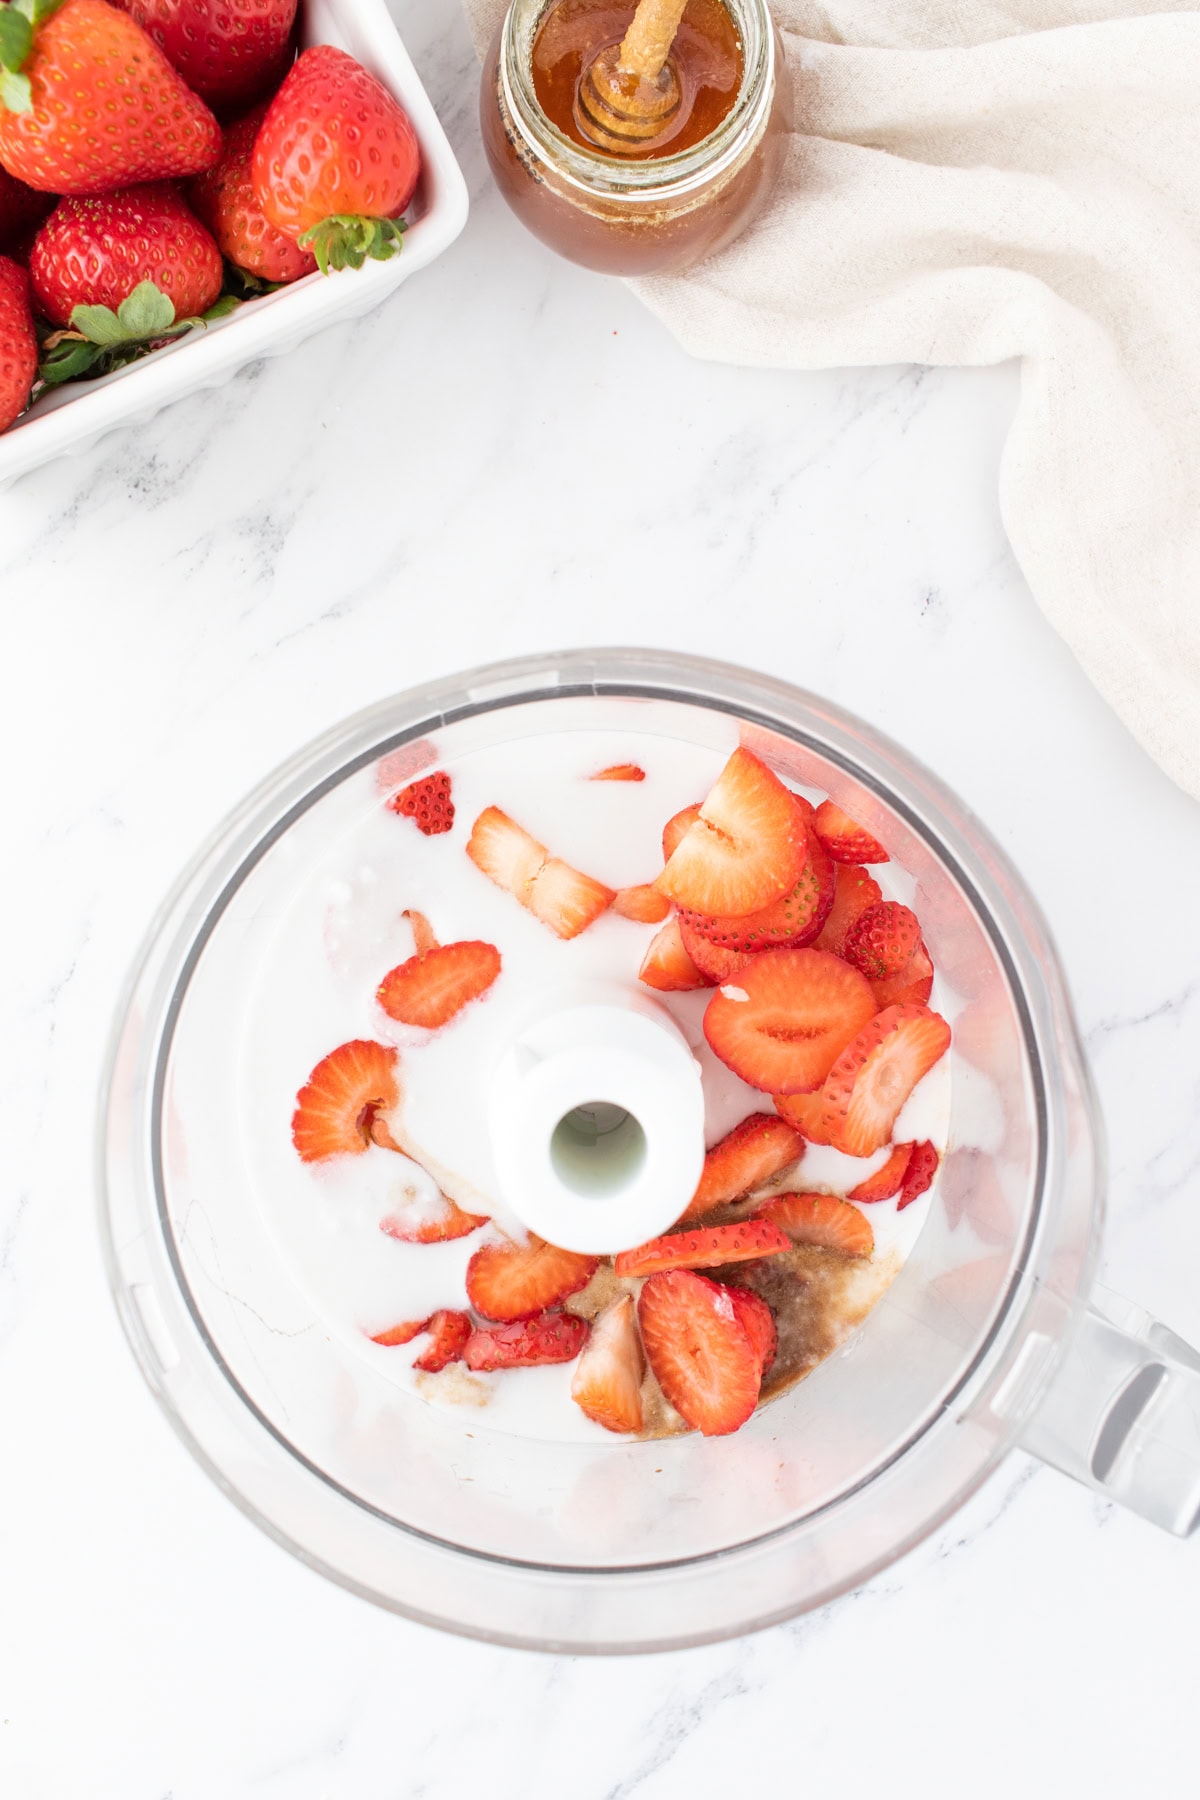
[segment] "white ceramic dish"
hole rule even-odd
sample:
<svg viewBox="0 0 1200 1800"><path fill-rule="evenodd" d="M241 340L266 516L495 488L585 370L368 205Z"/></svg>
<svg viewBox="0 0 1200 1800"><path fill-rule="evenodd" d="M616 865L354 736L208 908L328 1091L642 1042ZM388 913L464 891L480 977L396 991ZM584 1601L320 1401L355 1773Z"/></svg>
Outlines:
<svg viewBox="0 0 1200 1800"><path fill-rule="evenodd" d="M317 274L247 304L230 316L92 384L72 384L40 398L23 418L0 437L0 488L59 455L84 453L110 430L143 422L173 400L222 383L251 360L287 352L321 327L366 313L447 248L462 230L469 209L466 186L453 152L383 0L302 0L303 44L329 43L348 51L379 78L407 109L420 141L424 166L400 256L326 277Z"/></svg>

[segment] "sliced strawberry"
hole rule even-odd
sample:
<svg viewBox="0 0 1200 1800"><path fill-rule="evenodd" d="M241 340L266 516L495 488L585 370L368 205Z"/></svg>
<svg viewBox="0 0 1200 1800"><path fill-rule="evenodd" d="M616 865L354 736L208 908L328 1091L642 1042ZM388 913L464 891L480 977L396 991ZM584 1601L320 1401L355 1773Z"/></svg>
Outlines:
<svg viewBox="0 0 1200 1800"><path fill-rule="evenodd" d="M371 1334L371 1341L381 1346L392 1347L406 1344L426 1330L427 1320L417 1320L400 1323L377 1334Z"/></svg>
<svg viewBox="0 0 1200 1800"><path fill-rule="evenodd" d="M677 919L670 919L650 942L639 971L639 981L659 991L689 991L711 985L706 977L695 965L684 946Z"/></svg>
<svg viewBox="0 0 1200 1800"><path fill-rule="evenodd" d="M929 1189L939 1165L939 1154L929 1141L921 1141L914 1145L900 1192L897 1211L902 1211Z"/></svg>
<svg viewBox="0 0 1200 1800"><path fill-rule="evenodd" d="M804 1152L805 1140L798 1130L776 1114L757 1112L746 1117L706 1153L700 1182L680 1222L699 1217L718 1206L739 1198L798 1161Z"/></svg>
<svg viewBox="0 0 1200 1800"><path fill-rule="evenodd" d="M472 1257L466 1272L466 1291L471 1304L485 1319L509 1321L531 1318L585 1287L598 1266L598 1258L565 1251L532 1235L525 1246L510 1242L483 1245Z"/></svg>
<svg viewBox="0 0 1200 1800"><path fill-rule="evenodd" d="M681 906L709 916L742 915L757 910L795 887L807 857L807 839L803 816L791 793L754 753L742 748L735 751L702 806L699 815L680 840L658 880L659 889Z"/></svg>
<svg viewBox="0 0 1200 1800"><path fill-rule="evenodd" d="M629 763L608 766L589 778L594 781L641 782L646 779L646 771L638 765Z"/></svg>
<svg viewBox="0 0 1200 1800"><path fill-rule="evenodd" d="M621 1295L596 1319L571 1381L571 1395L585 1414L611 1432L626 1433L640 1431L644 1422L640 1391L646 1365L637 1324L635 1301L630 1294Z"/></svg>
<svg viewBox="0 0 1200 1800"><path fill-rule="evenodd" d="M828 1145L830 1140L822 1128L821 1119L822 1097L819 1089L813 1093L773 1096L778 1113L801 1133L807 1141L820 1145Z"/></svg>
<svg viewBox="0 0 1200 1800"><path fill-rule="evenodd" d="M859 1203L874 1203L884 1201L894 1197L900 1192L914 1147L913 1142L905 1142L895 1146L885 1163L874 1173L851 1190L847 1198Z"/></svg>
<svg viewBox="0 0 1200 1800"><path fill-rule="evenodd" d="M642 923L659 923L666 919L671 909L670 902L649 883L618 890L612 902L612 910L620 915Z"/></svg>
<svg viewBox="0 0 1200 1800"><path fill-rule="evenodd" d="M875 1011L874 999L866 979L831 954L809 949L770 951L751 958L712 996L704 1016L704 1033L714 1053L744 1081L774 1095L812 1091L819 1088L836 1059Z"/></svg>
<svg viewBox="0 0 1200 1800"><path fill-rule="evenodd" d="M709 916L681 909L681 922L714 944L737 953L755 954L771 948L799 947L810 942L819 934L832 906L835 890L834 866L814 833L805 833L810 851L798 881L787 893L758 910L743 917Z"/></svg>
<svg viewBox="0 0 1200 1800"><path fill-rule="evenodd" d="M403 1023L433 1030L445 1025L472 1001L486 993L501 972L501 957L495 946L479 941L466 941L436 947L416 955L388 972L376 993L379 1004L390 1017Z"/></svg>
<svg viewBox="0 0 1200 1800"><path fill-rule="evenodd" d="M413 1367L428 1372L438 1372L452 1362L461 1360L466 1345L472 1334L473 1326L469 1315L465 1312L442 1309L434 1313L426 1323L425 1328L431 1336L431 1344L414 1360Z"/></svg>
<svg viewBox="0 0 1200 1800"><path fill-rule="evenodd" d="M574 938L610 906L614 891L557 858L551 858L547 849L497 807L489 807L476 819L466 851L481 872L512 895L562 939Z"/></svg>
<svg viewBox="0 0 1200 1800"><path fill-rule="evenodd" d="M677 921L680 938L685 951L693 963L700 971L707 985L715 985L728 978L752 959L748 954L733 951L712 942L698 933L683 915L679 915Z"/></svg>
<svg viewBox="0 0 1200 1800"><path fill-rule="evenodd" d="M456 1240L469 1234L489 1222L487 1216L472 1214L458 1207L454 1200L440 1193L433 1204L422 1198L404 1210L390 1214L380 1221L380 1231L401 1242L426 1244Z"/></svg>
<svg viewBox="0 0 1200 1800"><path fill-rule="evenodd" d="M303 1161L316 1161L337 1154L362 1152L371 1141L371 1129L376 1110L390 1110L398 1104L399 1094L396 1072L398 1052L371 1040L353 1040L338 1047L316 1065L298 1096L292 1122L293 1142Z"/></svg>
<svg viewBox="0 0 1200 1800"><path fill-rule="evenodd" d="M438 771L422 777L397 793L388 802L389 808L398 814L412 818L422 832L429 836L450 832L453 826L455 810L451 797L451 778L445 771Z"/></svg>
<svg viewBox="0 0 1200 1800"><path fill-rule="evenodd" d="M696 803L682 809L671 818L663 828L662 841L664 863L669 861L679 843L700 814L701 803Z"/></svg>
<svg viewBox="0 0 1200 1800"><path fill-rule="evenodd" d="M743 1324L728 1289L690 1271L679 1269L651 1276L639 1294L638 1313L647 1360L668 1402L691 1427L710 1437L735 1432L752 1414L759 1396L761 1373L757 1345Z"/></svg>
<svg viewBox="0 0 1200 1800"><path fill-rule="evenodd" d="M907 906L896 902L880 902L865 909L847 931L843 953L847 961L871 981L886 981L904 970L921 942L921 928L916 916Z"/></svg>
<svg viewBox="0 0 1200 1800"><path fill-rule="evenodd" d="M401 915L410 925L412 931L415 951L417 955L439 948L439 942L426 916L421 912L409 909Z"/></svg>
<svg viewBox="0 0 1200 1800"><path fill-rule="evenodd" d="M857 918L868 908L882 899L882 892L877 882L859 865L834 864L836 885L832 908L819 935L814 941L814 947L839 955L843 954L847 932Z"/></svg>
<svg viewBox="0 0 1200 1800"><path fill-rule="evenodd" d="M888 853L871 834L861 827L830 800L826 800L816 809L815 828L830 855L836 862L850 864L871 864L890 861Z"/></svg>
<svg viewBox="0 0 1200 1800"><path fill-rule="evenodd" d="M898 1004L910 1004L927 1005L932 991L934 969L923 941L918 946L903 970L897 975L883 981L871 982L879 1009Z"/></svg>
<svg viewBox="0 0 1200 1800"><path fill-rule="evenodd" d="M750 1219L727 1225L704 1227L658 1237L636 1248L617 1254L614 1264L616 1274L623 1278L635 1278L677 1268L707 1268L760 1259L790 1248L789 1241L782 1231L761 1219Z"/></svg>
<svg viewBox="0 0 1200 1800"><path fill-rule="evenodd" d="M822 1125L834 1146L852 1155L868 1156L889 1142L896 1117L919 1080L939 1060L950 1044L951 1032L945 1020L921 1005L893 1005L876 1015L843 1050L830 1071L822 1091Z"/></svg>
<svg viewBox="0 0 1200 1800"><path fill-rule="evenodd" d="M874 1248L874 1233L865 1215L847 1201L826 1194L812 1193L795 1193L773 1199L760 1208L757 1216L774 1224L784 1232L792 1243L821 1247L852 1257L870 1257Z"/></svg>
<svg viewBox="0 0 1200 1800"><path fill-rule="evenodd" d="M738 1319L750 1339L758 1364L760 1381L769 1370L775 1358L778 1340L774 1317L768 1304L761 1296L749 1289L731 1286L727 1290Z"/></svg>
<svg viewBox="0 0 1200 1800"><path fill-rule="evenodd" d="M535 1317L472 1330L461 1355L468 1368L478 1372L569 1362L580 1353L590 1335L588 1321L571 1314L552 1312Z"/></svg>

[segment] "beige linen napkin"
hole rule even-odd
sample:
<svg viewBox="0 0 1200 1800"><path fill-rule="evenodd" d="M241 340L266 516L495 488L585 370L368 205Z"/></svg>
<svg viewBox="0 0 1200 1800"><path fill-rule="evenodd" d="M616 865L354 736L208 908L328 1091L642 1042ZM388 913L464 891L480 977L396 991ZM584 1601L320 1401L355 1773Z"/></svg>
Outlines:
<svg viewBox="0 0 1200 1800"><path fill-rule="evenodd" d="M731 248L686 276L636 281L635 290L692 354L722 362L806 368L910 362L968 366L1021 358L1021 402L1002 456L1000 506L1013 548L1039 604L1122 719L1174 779L1200 797L1200 10L1160 0L771 0L784 37L797 118L782 182L771 209ZM491 36L505 0L465 0L478 44Z"/></svg>

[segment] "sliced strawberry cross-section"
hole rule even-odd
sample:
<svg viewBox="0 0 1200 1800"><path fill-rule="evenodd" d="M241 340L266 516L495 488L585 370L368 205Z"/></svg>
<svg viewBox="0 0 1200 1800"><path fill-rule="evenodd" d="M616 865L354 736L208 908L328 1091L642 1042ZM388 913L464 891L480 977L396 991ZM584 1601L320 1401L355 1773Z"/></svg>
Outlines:
<svg viewBox="0 0 1200 1800"><path fill-rule="evenodd" d="M932 992L934 968L924 943L920 942L904 968L896 975L881 981L872 981L872 987L879 1010L897 1004L927 1004Z"/></svg>
<svg viewBox="0 0 1200 1800"><path fill-rule="evenodd" d="M746 1083L775 1095L808 1092L820 1087L835 1060L875 1012L875 1001L866 979L834 955L810 949L769 951L752 958L728 978L709 1003L704 1016L704 1033L714 1053Z"/></svg>
<svg viewBox="0 0 1200 1800"><path fill-rule="evenodd" d="M679 914L676 920L681 942L686 953L702 974L706 985L715 985L727 979L752 959L748 953L738 952L710 941L695 930L689 915Z"/></svg>
<svg viewBox="0 0 1200 1800"><path fill-rule="evenodd" d="M912 1141L895 1145L886 1161L878 1170L851 1189L848 1199L860 1203L877 1203L893 1198L900 1192L914 1147Z"/></svg>
<svg viewBox="0 0 1200 1800"><path fill-rule="evenodd" d="M805 1139L798 1129L776 1114L757 1112L746 1117L706 1153L701 1180L680 1222L701 1216L716 1207L737 1199L778 1174L799 1160L805 1149Z"/></svg>
<svg viewBox="0 0 1200 1800"><path fill-rule="evenodd" d="M778 1113L810 1142L820 1145L828 1145L830 1141L821 1124L822 1095L818 1088L815 1092L773 1096Z"/></svg>
<svg viewBox="0 0 1200 1800"><path fill-rule="evenodd" d="M639 971L639 980L653 989L666 992L696 990L711 985L707 978L697 967L684 947L677 918L671 919L659 931L648 946Z"/></svg>
<svg viewBox="0 0 1200 1800"><path fill-rule="evenodd" d="M486 1244L472 1256L466 1272L466 1293L474 1309L487 1319L505 1321L529 1318L559 1303L588 1284L598 1265L598 1258L563 1250L532 1235L525 1245L510 1242Z"/></svg>
<svg viewBox="0 0 1200 1800"><path fill-rule="evenodd" d="M929 1189L939 1165L939 1155L930 1141L922 1141L914 1144L899 1196L897 1211L902 1211Z"/></svg>
<svg viewBox="0 0 1200 1800"><path fill-rule="evenodd" d="M797 1193L782 1196L765 1203L756 1216L779 1227L793 1243L825 1248L850 1257L870 1257L874 1248L874 1235L869 1221L856 1207L845 1200L822 1193Z"/></svg>
<svg viewBox="0 0 1200 1800"><path fill-rule="evenodd" d="M805 832L810 851L797 881L785 894L746 916L711 916L681 909L681 921L711 943L732 952L754 954L773 948L796 947L809 943L819 934L832 906L836 888L835 867L814 833Z"/></svg>
<svg viewBox="0 0 1200 1800"><path fill-rule="evenodd" d="M633 1296L624 1293L598 1316L572 1377L571 1395L585 1414L611 1432L624 1433L641 1431L643 1423L641 1388L645 1366Z"/></svg>
<svg viewBox="0 0 1200 1800"><path fill-rule="evenodd" d="M836 862L850 864L872 864L890 861L888 853L878 841L832 801L827 799L816 809L815 828L830 855Z"/></svg>
<svg viewBox="0 0 1200 1800"><path fill-rule="evenodd" d="M778 1340L774 1317L768 1304L762 1297L750 1289L731 1285L726 1289L738 1319L749 1337L758 1362L760 1380L769 1370L775 1358Z"/></svg>
<svg viewBox="0 0 1200 1800"><path fill-rule="evenodd" d="M835 864L835 892L832 907L820 933L814 941L814 947L840 955L844 952L847 933L854 922L867 908L882 900L882 892L878 884L863 866L851 864Z"/></svg>
<svg viewBox="0 0 1200 1800"><path fill-rule="evenodd" d="M426 1331L427 1321L422 1319L400 1323L375 1334L370 1334L371 1341L381 1346L388 1347L402 1346Z"/></svg>
<svg viewBox="0 0 1200 1800"><path fill-rule="evenodd" d="M638 1314L647 1361L668 1402L690 1426L708 1436L725 1435L738 1429L753 1413L761 1386L760 1342L751 1337L732 1298L732 1290L689 1270L678 1269L650 1276L638 1297Z"/></svg>
<svg viewBox="0 0 1200 1800"><path fill-rule="evenodd" d="M852 1155L869 1156L889 1142L895 1120L913 1088L948 1049L952 1032L944 1019L920 1005L891 1006L873 1017L836 1059L822 1090L821 1122L834 1146Z"/></svg>
<svg viewBox="0 0 1200 1800"><path fill-rule="evenodd" d="M435 1030L451 1021L464 1007L487 992L501 972L501 956L493 945L480 941L465 941L433 947L415 955L387 973L376 994L380 1005L391 1018L406 1024Z"/></svg>
<svg viewBox="0 0 1200 1800"><path fill-rule="evenodd" d="M389 809L402 816L412 818L422 833L429 836L442 834L451 831L456 812L451 797L451 778L445 771L438 771L422 777L396 793L388 802Z"/></svg>
<svg viewBox="0 0 1200 1800"><path fill-rule="evenodd" d="M578 1356L590 1336L587 1320L568 1313L548 1312L535 1317L473 1329L462 1351L462 1359L470 1370L482 1372L568 1362Z"/></svg>
<svg viewBox="0 0 1200 1800"><path fill-rule="evenodd" d="M641 783L646 779L646 771L640 766L631 762L607 766L589 778L594 781Z"/></svg>
<svg viewBox="0 0 1200 1800"><path fill-rule="evenodd" d="M568 940L579 934L613 903L614 891L557 858L551 857L547 849L496 806L486 808L475 821L466 852L484 875L509 893L560 937Z"/></svg>
<svg viewBox="0 0 1200 1800"><path fill-rule="evenodd" d="M621 916L643 923L660 923L666 919L671 909L669 901L651 884L642 884L618 890L612 902L612 910Z"/></svg>
<svg viewBox="0 0 1200 1800"><path fill-rule="evenodd" d="M432 1340L427 1348L414 1360L413 1367L428 1372L438 1372L452 1362L460 1360L473 1331L472 1319L466 1312L443 1309L436 1312L426 1321L425 1328Z"/></svg>
<svg viewBox="0 0 1200 1800"><path fill-rule="evenodd" d="M431 1201L424 1196L419 1196L408 1206L387 1215L380 1222L380 1230L386 1235L401 1242L426 1244L456 1240L470 1234L489 1221L487 1215L475 1215L460 1208L449 1196L439 1193Z"/></svg>
<svg viewBox="0 0 1200 1800"><path fill-rule="evenodd" d="M299 1156L306 1161L319 1161L336 1154L360 1154L372 1140L372 1125L376 1111L391 1111L398 1103L399 1091L396 1073L398 1051L370 1040L353 1040L338 1047L318 1063L299 1092L292 1120L292 1138Z"/></svg>
<svg viewBox="0 0 1200 1800"><path fill-rule="evenodd" d="M694 820L677 844L656 884L678 905L706 915L743 915L763 907L795 887L809 852L804 817L787 788L755 754L740 747L734 752Z"/></svg>
<svg viewBox="0 0 1200 1800"><path fill-rule="evenodd" d="M899 975L906 967L921 942L921 929L916 916L908 906L895 902L880 902L866 908L849 928L846 934L843 953L847 961L871 981L884 981Z"/></svg>
<svg viewBox="0 0 1200 1800"><path fill-rule="evenodd" d="M618 1253L614 1264L616 1275L625 1278L640 1277L671 1269L714 1267L763 1258L791 1248L789 1240L782 1230L762 1217L719 1226L702 1227L658 1237L634 1249Z"/></svg>
<svg viewBox="0 0 1200 1800"><path fill-rule="evenodd" d="M664 863L669 861L679 843L700 814L702 803L695 803L682 809L668 820L663 829L662 842Z"/></svg>

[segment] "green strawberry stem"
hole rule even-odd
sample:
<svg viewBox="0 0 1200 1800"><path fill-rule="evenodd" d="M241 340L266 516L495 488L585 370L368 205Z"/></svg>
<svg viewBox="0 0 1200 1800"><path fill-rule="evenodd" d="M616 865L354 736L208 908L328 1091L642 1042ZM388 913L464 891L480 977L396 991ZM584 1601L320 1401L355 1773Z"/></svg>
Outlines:
<svg viewBox="0 0 1200 1800"><path fill-rule="evenodd" d="M405 226L403 220L383 219L359 215L330 215L297 239L301 249L310 248L322 273L327 275L331 269L361 268L367 259L385 261L399 253Z"/></svg>
<svg viewBox="0 0 1200 1800"><path fill-rule="evenodd" d="M62 4L62 0L12 0L12 4L0 4L0 107L15 113L26 113L32 109L32 92L29 78L21 72L33 48L34 30Z"/></svg>

